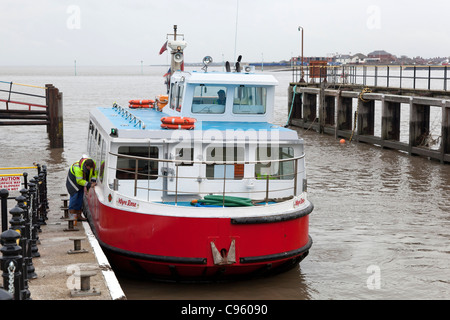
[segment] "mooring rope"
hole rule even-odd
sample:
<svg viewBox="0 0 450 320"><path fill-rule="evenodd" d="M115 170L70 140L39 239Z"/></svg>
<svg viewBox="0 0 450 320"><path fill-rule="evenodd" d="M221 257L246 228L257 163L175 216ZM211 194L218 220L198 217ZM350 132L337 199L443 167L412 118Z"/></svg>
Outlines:
<svg viewBox="0 0 450 320"><path fill-rule="evenodd" d="M349 140L349 142L352 142L353 137L356 130L357 120L359 112L359 102L357 105L357 108L355 112L353 128L351 136ZM359 95L359 99L363 102L365 103L369 101L364 99L363 96L366 93L371 93L372 91L370 88L366 87L362 89L360 94Z"/></svg>
<svg viewBox="0 0 450 320"><path fill-rule="evenodd" d="M287 121L285 127L288 127L293 110L295 99L297 89L297 85L295 85L293 89L293 94L291 106Z"/></svg>
<svg viewBox="0 0 450 320"><path fill-rule="evenodd" d="M363 97L364 94L366 93L370 93L373 91L370 88L366 87L365 88L364 87L359 95L359 99L364 102L368 102L370 100L365 100Z"/></svg>

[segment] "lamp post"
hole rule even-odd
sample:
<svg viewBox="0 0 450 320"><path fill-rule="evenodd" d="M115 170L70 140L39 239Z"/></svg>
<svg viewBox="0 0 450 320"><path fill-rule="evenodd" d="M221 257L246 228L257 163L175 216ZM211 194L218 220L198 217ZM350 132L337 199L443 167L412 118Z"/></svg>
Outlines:
<svg viewBox="0 0 450 320"><path fill-rule="evenodd" d="M301 31L301 78L300 82L303 83L305 82L304 77L303 65L304 63L303 49L304 33L304 28L301 26L299 26L298 29L298 31Z"/></svg>

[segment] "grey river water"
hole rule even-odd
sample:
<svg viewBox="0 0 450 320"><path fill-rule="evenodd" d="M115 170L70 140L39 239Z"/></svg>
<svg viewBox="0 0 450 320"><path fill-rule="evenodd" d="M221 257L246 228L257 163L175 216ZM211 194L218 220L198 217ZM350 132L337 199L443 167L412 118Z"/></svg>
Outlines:
<svg viewBox="0 0 450 320"><path fill-rule="evenodd" d="M137 300L145 299L254 300L275 300L384 299L450 299L450 166L394 151L356 143L342 145L333 137L298 128L299 135L305 139L309 197L316 207L310 218L310 234L314 242L309 255L298 268L277 276L255 280L227 283L199 284L186 284L146 282L122 278L118 279L128 299ZM75 76L72 68L0 67L0 80L42 86L50 82L64 93L64 150L50 150L45 127L0 127L0 167L26 166L36 162L48 165L50 201L58 215L60 193L64 193L67 168L85 153L89 110L98 106L111 106L115 102L125 107L130 99L154 98L158 94L164 93L163 75L167 70L163 67L145 67L142 75L140 66L130 67L79 67ZM276 124L285 125L287 118L287 89L291 76L290 72L272 72L280 83L276 98Z"/></svg>

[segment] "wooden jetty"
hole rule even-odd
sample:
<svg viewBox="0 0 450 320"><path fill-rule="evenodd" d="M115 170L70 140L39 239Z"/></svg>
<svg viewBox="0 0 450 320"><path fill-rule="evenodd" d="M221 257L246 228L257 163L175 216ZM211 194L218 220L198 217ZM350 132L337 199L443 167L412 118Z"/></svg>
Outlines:
<svg viewBox="0 0 450 320"><path fill-rule="evenodd" d="M450 163L450 92L444 90L440 91L436 90L402 89L389 87L365 86L358 84L331 84L325 80L319 83L291 82L288 91L288 109L290 116L289 121L290 125L314 130L320 133L333 135L337 138L344 138L353 141L368 143L386 148L400 150L412 155L418 155L438 160L442 163ZM440 108L442 114L440 124L440 144L437 150L426 143L430 135L430 107ZM409 126L401 126L401 106L407 106L409 110ZM381 102L381 119L376 119L375 104ZM401 130L408 130L409 141L400 141ZM375 123L381 123L380 136L375 136Z"/></svg>
<svg viewBox="0 0 450 320"><path fill-rule="evenodd" d="M7 99L0 99L0 103L7 108L0 107L0 126L46 125L48 134L50 141L50 148L55 149L64 147L63 129L63 104L62 93L55 87L51 84L47 84L45 87L0 81L0 83L6 84L9 87L4 89L0 88L0 92L7 93ZM13 90L13 86L15 87L26 88L34 90L45 90L45 95L38 93L33 93ZM23 97L27 97L31 102L26 102L20 101ZM45 103L41 101L45 98Z"/></svg>

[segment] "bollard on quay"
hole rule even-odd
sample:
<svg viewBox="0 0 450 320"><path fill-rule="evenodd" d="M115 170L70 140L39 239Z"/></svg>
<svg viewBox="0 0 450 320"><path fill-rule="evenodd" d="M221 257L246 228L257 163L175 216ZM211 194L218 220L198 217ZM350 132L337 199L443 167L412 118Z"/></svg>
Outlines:
<svg viewBox="0 0 450 320"><path fill-rule="evenodd" d="M85 240L87 238L83 237L72 237L68 239L74 241L74 248L73 250L71 249L66 252L69 254L85 253L89 252L85 249L82 249L81 246L81 240Z"/></svg>
<svg viewBox="0 0 450 320"><path fill-rule="evenodd" d="M79 229L74 227L75 221L76 223L76 218L69 218L64 220L68 222L68 227L64 229L64 231L71 232L75 231L79 231Z"/></svg>
<svg viewBox="0 0 450 320"><path fill-rule="evenodd" d="M64 211L64 215L60 218L63 219L68 219L69 217L68 211L69 209L69 203L70 197L69 199L68 194L60 194L61 198L62 196L63 206L62 204L61 209Z"/></svg>
<svg viewBox="0 0 450 320"><path fill-rule="evenodd" d="M101 292L94 288L91 289L90 284L90 277L95 276L97 273L94 271L81 271L77 273L75 273L75 276L80 277L80 289L75 288L71 292L71 296L74 297L79 297L96 296L101 295Z"/></svg>
<svg viewBox="0 0 450 320"><path fill-rule="evenodd" d="M1 206L1 218L2 232L6 231L8 228L8 219L7 204L7 200L9 195L9 191L6 189L2 189L0 190Z"/></svg>
<svg viewBox="0 0 450 320"><path fill-rule="evenodd" d="M7 290L12 295L14 300L21 300L23 287L22 274L21 270L22 270L23 259L20 253L22 248L16 244L20 237L19 233L11 229L2 232L0 241L2 245L0 252L2 253L2 257L0 258L3 281L3 289Z"/></svg>

